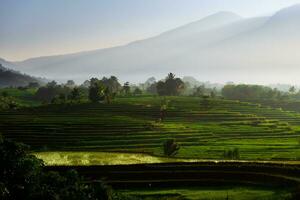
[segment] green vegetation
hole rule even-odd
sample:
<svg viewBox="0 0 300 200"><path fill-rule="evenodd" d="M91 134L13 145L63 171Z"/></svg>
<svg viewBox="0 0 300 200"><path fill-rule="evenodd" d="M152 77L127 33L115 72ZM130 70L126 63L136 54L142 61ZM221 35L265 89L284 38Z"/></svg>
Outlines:
<svg viewBox="0 0 300 200"><path fill-rule="evenodd" d="M11 98L14 101L21 106L33 106L42 105L40 104L42 103L34 98L35 92L38 90L35 88L28 88L24 89L20 88L0 88L0 96L5 97Z"/></svg>
<svg viewBox="0 0 300 200"><path fill-rule="evenodd" d="M192 159L184 159L172 158L158 157L145 154L137 153L129 153L95 152L63 152L61 151L57 152L53 152L47 151L49 152L35 152L34 155L38 158L44 161L46 165L52 166L56 165L71 166L75 166L80 165L78 166L101 165L121 165L140 164L163 163L170 162L168 163L177 162L194 162L198 160Z"/></svg>
<svg viewBox="0 0 300 200"><path fill-rule="evenodd" d="M277 184L282 182L299 184L299 177L290 177L290 173L295 173L300 162L300 113L279 108L278 103L285 101L286 94L266 87L242 85L234 86L230 85L223 88L223 97L234 100L226 100L219 96L221 91L200 85L192 87L170 73L166 79L157 82L152 78L143 85L132 85L127 82L122 86L116 77L98 79L94 78L77 87L72 79L63 84L58 84L53 81L41 87L35 84L21 88L8 88L0 90L0 130L6 138L32 146L31 154L44 161L32 166L34 171L38 171L44 164L48 167L75 167L79 166L90 167L123 166L136 164L133 172L123 171L123 175L112 180L112 185L130 183L131 173L143 173L139 183L149 184L149 180L157 175L158 179L152 181L163 184L163 179L177 181L176 177L170 176L158 167L155 173L137 169L147 164L153 166L157 163L167 163L167 166L175 166L170 171L179 177L206 182L209 179L219 178L240 182L240 177L253 177L258 184L268 176L272 184ZM259 187L210 187L206 185L191 189L183 185L174 189L154 188L139 190L131 189L127 191L120 190L119 194L114 193L113 199L262 199L289 199L290 190ZM53 180L50 189L65 198L74 197L65 195L94 195L94 185L83 186L83 181L77 174L51 173L43 176L42 181ZM252 168L247 165L262 165L260 173L253 172L247 173ZM76 188L67 186L69 174L77 184ZM270 172L268 164L273 165L285 164L282 169L272 168L275 172ZM291 102L290 96L298 94L292 88L287 96ZM70 193L59 189L58 185L74 192ZM8 189L0 183L2 194ZM194 164L200 164L194 174ZM246 172L237 170L246 166ZM50 195L47 189L42 195ZM252 103L242 102L236 99L253 102ZM276 169L284 173L276 174ZM82 191L81 186L89 189ZM105 174L99 178L108 178ZM183 169L189 165L188 171Z"/></svg>
<svg viewBox="0 0 300 200"><path fill-rule="evenodd" d="M174 139L168 139L170 140L166 140L163 145L164 154L165 156L169 156L169 157L177 155L180 148L180 147L176 142Z"/></svg>
<svg viewBox="0 0 300 200"><path fill-rule="evenodd" d="M168 104L163 122L160 121L161 109L161 97L140 97L128 97L116 98L112 104L95 104L85 103L72 105L67 104L49 105L32 108L25 108L18 110L8 110L0 113L0 129L6 137L29 144L36 151L96 151L148 153L160 156L164 155L162 144L169 139L175 139L181 147L176 157L181 158L210 159L224 159L224 150L239 148L240 159L259 160L297 160L300 156L300 147L298 143L300 127L300 114L261 106L257 104L245 103L234 101L208 98L204 102L202 97L167 97Z"/></svg>
<svg viewBox="0 0 300 200"><path fill-rule="evenodd" d="M279 188L275 189L266 188L250 187L187 187L189 188L157 189L151 189L143 190L121 190L120 192L125 194L130 195L139 199L152 200L187 200L223 200L230 199L249 200L260 199L273 200L277 200L288 199L290 196L289 192Z"/></svg>
<svg viewBox="0 0 300 200"><path fill-rule="evenodd" d="M164 95L171 96L176 96L182 93L184 89L185 86L183 81L179 78L175 78L175 76L173 73L169 73L165 81L159 81L156 86L157 90L157 93L161 96L166 96Z"/></svg>
<svg viewBox="0 0 300 200"><path fill-rule="evenodd" d="M224 153L224 158L227 159L236 160L240 159L240 155L239 150L238 148L233 148L235 149L225 150Z"/></svg>
<svg viewBox="0 0 300 200"><path fill-rule="evenodd" d="M101 182L95 183L85 183L76 171L72 170L62 174L56 172L43 170L44 165L42 160L40 160L33 156L28 154L28 147L22 144L13 142L0 138L0 164L1 162L0 171L0 199L7 200L23 199L26 200L42 199L53 200L67 199L80 200L98 200L96 199L111 200L113 196L114 196L112 190Z"/></svg>
<svg viewBox="0 0 300 200"><path fill-rule="evenodd" d="M38 158L44 161L45 165L50 166L74 166L109 165L121 165L142 164L165 163L191 163L196 162L198 163L210 161L218 163L242 163L247 162L242 160L239 161L235 160L211 160L195 159L173 158L158 156L153 156L148 154L140 153L129 153L107 152L100 152L86 151L88 152L76 151L73 152L69 151L66 152L62 151L55 151L57 152L49 151L44 152L37 152L31 153ZM300 161L291 161L293 160L279 161L273 160L271 161L256 161L254 162L261 163L281 164L288 165L299 165Z"/></svg>
<svg viewBox="0 0 300 200"><path fill-rule="evenodd" d="M23 74L19 72L3 67L1 63L0 64L0 88L7 87L24 87L30 84L34 83L39 84L43 82L41 79L29 76L30 75Z"/></svg>

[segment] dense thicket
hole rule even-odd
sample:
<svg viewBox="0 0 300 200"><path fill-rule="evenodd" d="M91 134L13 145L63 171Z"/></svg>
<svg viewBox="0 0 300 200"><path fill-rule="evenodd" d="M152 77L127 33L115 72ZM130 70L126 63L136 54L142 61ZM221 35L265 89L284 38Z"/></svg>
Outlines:
<svg viewBox="0 0 300 200"><path fill-rule="evenodd" d="M61 174L57 172L45 172L43 169L43 161L28 153L29 148L25 145L0 138L0 199L5 200L35 200L33 199L39 200L41 199L54 200L105 200L112 199L113 195L112 190L101 182L95 183L85 183L75 170L68 171L67 173ZM116 194L114 199L118 199Z"/></svg>
<svg viewBox="0 0 300 200"><path fill-rule="evenodd" d="M71 90L71 88L69 87L57 84L55 81L51 81L53 82L49 82L46 86L42 87L39 88L36 93L35 96L36 99L44 102L48 102L48 103L54 100L54 101L58 99L62 100L66 99L69 94L70 96Z"/></svg>
<svg viewBox="0 0 300 200"><path fill-rule="evenodd" d="M274 89L264 86L256 85L252 85L240 84L238 85L227 85L223 87L222 92L223 97L228 98L226 99L243 100L257 100L276 99L282 99L287 98L287 95L281 92L276 89Z"/></svg>
<svg viewBox="0 0 300 200"><path fill-rule="evenodd" d="M183 81L179 78L175 78L175 76L173 73L169 73L165 80L166 81L159 81L156 86L157 92L160 96L176 96L181 94L184 90L185 86Z"/></svg>

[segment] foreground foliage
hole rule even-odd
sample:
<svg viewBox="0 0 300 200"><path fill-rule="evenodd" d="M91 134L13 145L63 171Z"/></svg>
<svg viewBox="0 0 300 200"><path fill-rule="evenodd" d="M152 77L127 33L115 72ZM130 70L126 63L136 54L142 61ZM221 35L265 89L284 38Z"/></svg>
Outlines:
<svg viewBox="0 0 300 200"><path fill-rule="evenodd" d="M1 139L0 144L0 199L7 200L17 200L21 199L26 200L42 199L53 200L107 200L114 198L115 199L119 199L118 195L114 195L111 189L101 182L93 183L85 183L75 170L68 171L67 173L61 174L57 172L45 172L43 169L43 161L36 158L35 156L28 154L28 147L22 144L6 140Z"/></svg>
<svg viewBox="0 0 300 200"><path fill-rule="evenodd" d="M170 140L166 140L163 145L164 151L164 155L171 157L169 156L175 156L178 152L180 148L179 143L178 145L174 139L168 139Z"/></svg>

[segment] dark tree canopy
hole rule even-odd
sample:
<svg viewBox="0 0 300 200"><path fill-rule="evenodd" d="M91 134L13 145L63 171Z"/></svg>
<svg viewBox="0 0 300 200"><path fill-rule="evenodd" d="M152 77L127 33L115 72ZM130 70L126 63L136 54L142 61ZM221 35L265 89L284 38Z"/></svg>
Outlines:
<svg viewBox="0 0 300 200"><path fill-rule="evenodd" d="M75 87L75 82L72 80L68 80L66 84L65 85L66 87L70 87L71 88Z"/></svg>
<svg viewBox="0 0 300 200"><path fill-rule="evenodd" d="M130 93L130 86L129 82L125 82L123 86L123 91L125 95L129 95Z"/></svg>
<svg viewBox="0 0 300 200"><path fill-rule="evenodd" d="M18 87L22 86L23 87L28 86L29 83L34 82L41 83L39 79L30 76L13 70L8 69L2 66L0 62L0 88L3 87Z"/></svg>
<svg viewBox="0 0 300 200"><path fill-rule="evenodd" d="M139 88L135 88L134 92L133 90L133 95L141 95L142 94L142 90Z"/></svg>
<svg viewBox="0 0 300 200"><path fill-rule="evenodd" d="M90 81L89 92L89 100L93 102L97 102L102 101L105 99L105 89L106 89L104 85L101 81L96 78L92 78Z"/></svg>
<svg viewBox="0 0 300 200"><path fill-rule="evenodd" d="M101 81L106 88L108 89L110 93L115 95L119 93L121 91L122 87L120 83L118 81L117 77L113 76L112 76L109 78L103 77Z"/></svg>
<svg viewBox="0 0 300 200"><path fill-rule="evenodd" d="M175 156L178 152L180 148L179 144L176 143L175 139L170 139L166 141L165 141L163 145L164 155L169 156Z"/></svg>
<svg viewBox="0 0 300 200"><path fill-rule="evenodd" d="M173 73L169 73L165 81L160 81L158 82L156 88L157 86L157 93L161 96L176 96L180 95L183 91L185 87L184 82L179 78L175 78L175 76Z"/></svg>
<svg viewBox="0 0 300 200"><path fill-rule="evenodd" d="M79 101L81 98L81 93L79 88L78 87L74 87L69 96L69 99L75 101Z"/></svg>
<svg viewBox="0 0 300 200"><path fill-rule="evenodd" d="M284 98L284 94L283 94L279 91L277 89L273 89L265 86L255 85L245 85L247 84L233 85L229 84L229 85L224 86L222 90L222 94L225 98L229 99L240 100L261 100L280 99Z"/></svg>
<svg viewBox="0 0 300 200"><path fill-rule="evenodd" d="M104 101L107 103L111 103L115 96L120 92L121 88L121 86L118 80L115 76L111 76L110 78L103 77L102 80L98 80L97 78L93 78L90 80L89 93L89 97L90 101L95 102Z"/></svg>
<svg viewBox="0 0 300 200"><path fill-rule="evenodd" d="M28 154L28 146L0 138L0 200L42 200L40 199L50 200L108 200L112 198L112 190L101 182L97 183L85 183L74 169L63 174L56 172L47 172L43 170L43 162L32 155Z"/></svg>
<svg viewBox="0 0 300 200"><path fill-rule="evenodd" d="M47 85L38 89L35 95L35 98L38 100L46 102L57 101L57 99L61 99L62 95L67 96L70 94L71 90L71 88L57 84L55 81L54 81L47 83Z"/></svg>

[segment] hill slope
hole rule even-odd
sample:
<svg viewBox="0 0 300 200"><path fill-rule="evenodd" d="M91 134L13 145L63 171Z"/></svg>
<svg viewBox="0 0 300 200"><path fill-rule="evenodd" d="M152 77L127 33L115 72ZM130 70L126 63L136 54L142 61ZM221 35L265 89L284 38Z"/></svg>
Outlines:
<svg viewBox="0 0 300 200"><path fill-rule="evenodd" d="M289 159L294 160L300 156L298 141L299 136L300 114L260 106L256 104L243 103L235 101L219 100L210 100L206 103L202 98L184 97L168 97L169 105L165 118L162 122L158 122L160 114L160 105L161 99L156 97L134 97L116 99L114 103L109 105L100 104L56 105L44 106L14 111L5 111L0 113L0 130L5 137L29 144L34 150L67 151L144 152L162 155L162 144L168 139L173 138L182 145L178 157L184 158L223 159L224 151L236 147L240 149L241 159L260 159L264 160L275 159Z"/></svg>
<svg viewBox="0 0 300 200"><path fill-rule="evenodd" d="M41 79L35 78L25 74L22 74L18 72L10 70L4 67L0 64L0 88L3 87L13 87L26 86L31 82L33 82L42 83Z"/></svg>

